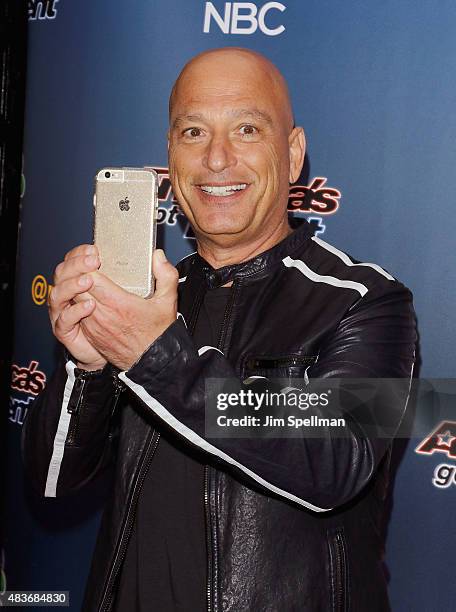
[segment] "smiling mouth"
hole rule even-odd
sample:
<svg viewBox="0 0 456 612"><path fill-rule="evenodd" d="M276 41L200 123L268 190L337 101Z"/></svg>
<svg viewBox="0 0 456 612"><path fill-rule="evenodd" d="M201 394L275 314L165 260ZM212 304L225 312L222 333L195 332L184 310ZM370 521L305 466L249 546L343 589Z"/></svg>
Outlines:
<svg viewBox="0 0 456 612"><path fill-rule="evenodd" d="M212 196L221 197L225 197L244 190L248 187L248 184L242 183L237 184L225 185L199 185L198 187L205 193Z"/></svg>

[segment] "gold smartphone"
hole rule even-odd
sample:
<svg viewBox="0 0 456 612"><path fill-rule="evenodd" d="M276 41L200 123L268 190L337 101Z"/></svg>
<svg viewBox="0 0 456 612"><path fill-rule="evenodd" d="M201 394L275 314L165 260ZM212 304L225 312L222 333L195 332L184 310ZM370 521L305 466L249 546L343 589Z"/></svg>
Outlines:
<svg viewBox="0 0 456 612"><path fill-rule="evenodd" d="M152 272L152 256L156 243L157 199L158 178L155 171L141 168L119 168L107 167L98 171L95 178L94 209L94 243L99 249L101 263L100 271L126 290L144 298L150 297L154 290L154 280Z"/></svg>

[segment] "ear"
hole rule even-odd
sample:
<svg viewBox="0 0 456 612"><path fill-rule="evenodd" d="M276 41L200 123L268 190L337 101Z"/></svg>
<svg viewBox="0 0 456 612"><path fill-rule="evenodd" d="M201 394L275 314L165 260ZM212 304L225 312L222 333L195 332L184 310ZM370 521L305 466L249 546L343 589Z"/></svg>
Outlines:
<svg viewBox="0 0 456 612"><path fill-rule="evenodd" d="M298 179L302 169L305 157L306 145L305 135L302 127L295 127L291 132L288 139L289 144L290 166L290 172L289 179L290 183L294 183Z"/></svg>

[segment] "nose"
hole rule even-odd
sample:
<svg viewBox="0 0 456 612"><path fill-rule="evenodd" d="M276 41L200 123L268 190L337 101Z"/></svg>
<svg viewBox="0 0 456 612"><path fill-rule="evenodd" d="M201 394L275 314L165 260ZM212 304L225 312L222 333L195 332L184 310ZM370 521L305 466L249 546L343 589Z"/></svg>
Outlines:
<svg viewBox="0 0 456 612"><path fill-rule="evenodd" d="M203 161L203 165L212 172L219 173L230 167L234 166L237 162L230 139L222 135L215 135L209 140Z"/></svg>

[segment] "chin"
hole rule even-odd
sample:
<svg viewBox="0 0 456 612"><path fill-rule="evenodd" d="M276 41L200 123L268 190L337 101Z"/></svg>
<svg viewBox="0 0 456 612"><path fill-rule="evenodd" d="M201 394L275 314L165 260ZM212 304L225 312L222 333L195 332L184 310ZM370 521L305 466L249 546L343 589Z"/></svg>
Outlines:
<svg viewBox="0 0 456 612"><path fill-rule="evenodd" d="M242 233L246 229L245 226L241 226L233 224L216 224L212 225L204 224L198 228L198 232L208 236L236 235Z"/></svg>
<svg viewBox="0 0 456 612"><path fill-rule="evenodd" d="M220 218L212 219L206 216L199 224L197 219L197 231L207 235L239 234L247 229L249 225L248 221L237 218L227 219L228 218L220 219Z"/></svg>

